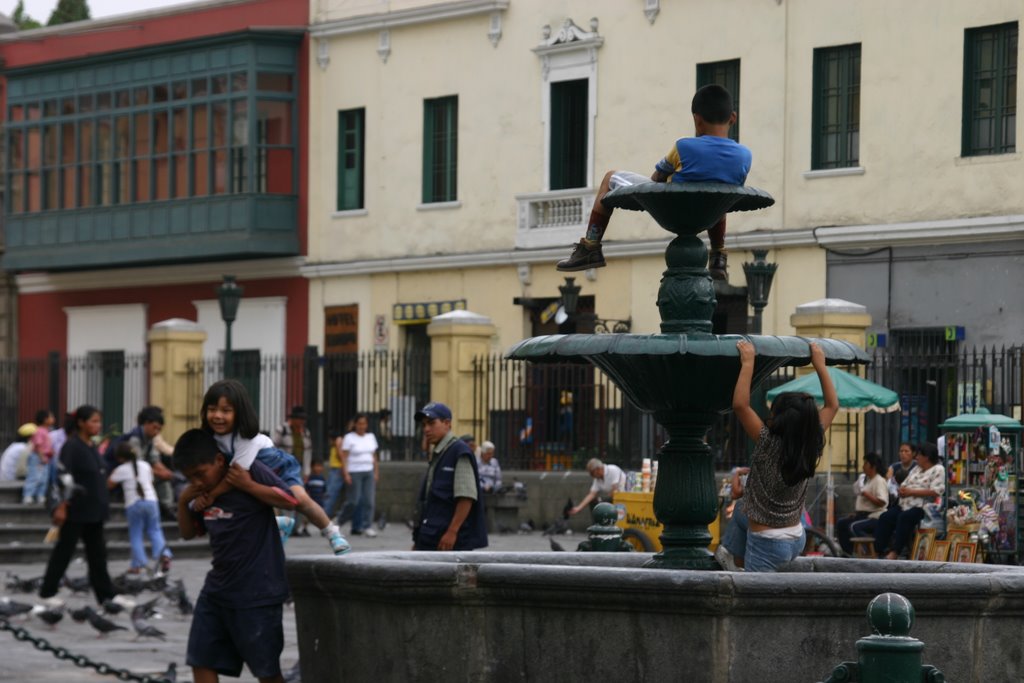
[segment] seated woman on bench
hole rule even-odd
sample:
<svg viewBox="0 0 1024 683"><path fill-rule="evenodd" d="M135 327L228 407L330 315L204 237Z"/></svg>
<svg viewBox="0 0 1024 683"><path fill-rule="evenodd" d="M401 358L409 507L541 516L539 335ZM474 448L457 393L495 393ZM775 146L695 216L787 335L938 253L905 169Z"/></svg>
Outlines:
<svg viewBox="0 0 1024 683"><path fill-rule="evenodd" d="M914 533L925 514L924 506L945 494L946 476L944 467L938 463L939 459L937 448L934 444L925 443L918 446L915 453L916 468L912 470L899 489L899 504L883 513L879 518L875 534L875 549L878 556L887 559L897 559L913 537Z"/></svg>

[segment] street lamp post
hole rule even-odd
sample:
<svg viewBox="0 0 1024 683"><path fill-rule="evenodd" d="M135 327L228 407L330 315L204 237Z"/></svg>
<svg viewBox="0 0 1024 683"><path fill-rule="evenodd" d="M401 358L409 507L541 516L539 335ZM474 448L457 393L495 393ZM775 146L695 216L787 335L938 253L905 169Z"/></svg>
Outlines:
<svg viewBox="0 0 1024 683"><path fill-rule="evenodd" d="M562 305L567 316L571 319L577 312L579 297L582 288L575 284L575 277L565 277L565 284L558 287L561 294Z"/></svg>
<svg viewBox="0 0 1024 683"><path fill-rule="evenodd" d="M747 283L748 302L754 310L753 323L751 333L758 335L762 333L762 312L767 305L772 283L778 264L766 262L767 250L752 250L755 262L742 264Z"/></svg>
<svg viewBox="0 0 1024 683"><path fill-rule="evenodd" d="M243 292L243 288L237 284L235 276L231 275L224 275L222 284L216 290L221 316L226 328L224 363L224 377L229 378L233 375L232 356L231 327L236 318Z"/></svg>

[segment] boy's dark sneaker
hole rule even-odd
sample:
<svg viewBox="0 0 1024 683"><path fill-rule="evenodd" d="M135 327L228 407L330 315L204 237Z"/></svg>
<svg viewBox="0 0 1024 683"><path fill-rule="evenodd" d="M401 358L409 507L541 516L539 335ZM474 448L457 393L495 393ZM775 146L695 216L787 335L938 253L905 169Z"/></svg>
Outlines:
<svg viewBox="0 0 1024 683"><path fill-rule="evenodd" d="M712 279L724 281L728 280L727 269L727 253L723 251L713 251L711 257L709 267L709 271Z"/></svg>
<svg viewBox="0 0 1024 683"><path fill-rule="evenodd" d="M594 246L589 246L585 239L581 239L574 247L570 256L566 259L559 261L556 266L557 270L571 272L585 270L592 268L604 267L606 264L602 251L601 243L597 242Z"/></svg>

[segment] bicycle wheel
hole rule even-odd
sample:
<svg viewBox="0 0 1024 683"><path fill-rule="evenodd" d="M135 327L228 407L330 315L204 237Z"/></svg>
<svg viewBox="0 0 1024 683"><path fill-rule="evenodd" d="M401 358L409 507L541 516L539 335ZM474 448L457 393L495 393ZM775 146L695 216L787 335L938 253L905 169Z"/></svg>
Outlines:
<svg viewBox="0 0 1024 683"><path fill-rule="evenodd" d="M823 530L811 527L805 528L806 536L806 542L803 556L814 555L836 557L843 557L844 554L838 544L826 535Z"/></svg>

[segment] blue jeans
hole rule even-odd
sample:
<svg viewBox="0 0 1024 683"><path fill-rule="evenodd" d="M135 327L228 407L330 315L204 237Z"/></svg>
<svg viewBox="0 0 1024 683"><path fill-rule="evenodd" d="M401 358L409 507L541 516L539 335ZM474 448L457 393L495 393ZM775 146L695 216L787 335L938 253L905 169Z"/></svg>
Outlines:
<svg viewBox="0 0 1024 683"><path fill-rule="evenodd" d="M735 558L743 559L746 554L746 548L748 528L748 520L745 513L742 498L735 503L732 515L721 538L720 544L724 546Z"/></svg>
<svg viewBox="0 0 1024 683"><path fill-rule="evenodd" d="M352 523L351 528L353 533L360 532L372 525L375 500L375 493L374 472L372 471L349 473L352 481L346 498L345 509L341 512L344 518L346 510L350 510L352 514Z"/></svg>
<svg viewBox="0 0 1024 683"><path fill-rule="evenodd" d="M778 565L793 560L802 553L806 542L806 535L803 531L798 539L769 539L758 533L749 530L749 522L744 510L743 501L739 500L734 508L733 514L721 539L721 543L734 557L743 559L745 572L767 572L774 571Z"/></svg>
<svg viewBox="0 0 1024 683"><path fill-rule="evenodd" d="M765 537L763 533L751 531L747 533L745 564L744 568L746 572L775 572L778 566L799 557L805 547L806 539L806 533L802 525L799 537L795 539L775 539Z"/></svg>
<svg viewBox="0 0 1024 683"><path fill-rule="evenodd" d="M171 557L171 551L166 546L165 538L162 531L159 506L156 501L140 500L125 509L129 530L129 538L131 549L131 568L144 567L148 563L144 542L143 535L148 536L152 549L154 562L162 555Z"/></svg>
<svg viewBox="0 0 1024 683"><path fill-rule="evenodd" d="M326 496L323 508L329 518L333 516L336 508L341 499L341 494L344 488L344 478L341 468L333 467L328 469L326 481Z"/></svg>
<svg viewBox="0 0 1024 683"><path fill-rule="evenodd" d="M47 466L43 464L40 455L34 452L30 452L27 459L27 466L26 479L23 488L23 498L41 498L46 494L47 474Z"/></svg>

